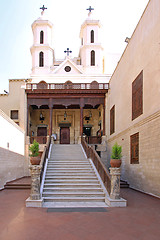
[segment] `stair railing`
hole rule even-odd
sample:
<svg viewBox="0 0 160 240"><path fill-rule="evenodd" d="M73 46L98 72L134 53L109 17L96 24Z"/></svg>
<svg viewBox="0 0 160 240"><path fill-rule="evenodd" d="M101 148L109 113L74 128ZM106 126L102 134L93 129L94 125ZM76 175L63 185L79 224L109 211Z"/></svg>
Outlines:
<svg viewBox="0 0 160 240"><path fill-rule="evenodd" d="M43 175L46 162L46 160L48 157L49 149L51 141L51 136L49 136L47 140L46 146L44 148L43 155L42 153L40 165L42 166L40 177L40 183L41 183Z"/></svg>
<svg viewBox="0 0 160 240"><path fill-rule="evenodd" d="M95 151L93 147L89 146L88 146L87 142L86 142L84 137L81 138L81 143L85 152L87 156L87 158L90 158L93 162L106 188L108 192L109 195L111 191L111 179L110 174L102 162L99 156L96 151Z"/></svg>

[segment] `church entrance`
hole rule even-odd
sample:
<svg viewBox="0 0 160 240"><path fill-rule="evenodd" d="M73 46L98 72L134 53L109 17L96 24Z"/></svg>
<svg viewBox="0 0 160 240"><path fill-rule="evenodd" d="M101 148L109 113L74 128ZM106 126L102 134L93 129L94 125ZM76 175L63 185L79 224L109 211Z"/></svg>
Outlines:
<svg viewBox="0 0 160 240"><path fill-rule="evenodd" d="M60 130L60 144L70 144L70 128L68 127L61 127Z"/></svg>

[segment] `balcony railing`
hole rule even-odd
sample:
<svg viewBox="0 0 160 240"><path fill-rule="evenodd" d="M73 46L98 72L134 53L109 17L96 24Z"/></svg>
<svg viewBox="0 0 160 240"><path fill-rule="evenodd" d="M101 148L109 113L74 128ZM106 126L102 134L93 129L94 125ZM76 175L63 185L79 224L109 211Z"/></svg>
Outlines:
<svg viewBox="0 0 160 240"><path fill-rule="evenodd" d="M90 144L101 144L102 138L101 136L86 136L85 138L87 143Z"/></svg>
<svg viewBox="0 0 160 240"><path fill-rule="evenodd" d="M35 83L27 83L26 85L26 89L30 90L43 89L61 90L62 89L82 89L80 90L86 89L84 90L88 89L91 89L108 90L109 86L109 84L107 83L92 83L94 82L90 83L71 83L67 84L67 83L62 84L46 83L41 83L41 82L37 84Z"/></svg>
<svg viewBox="0 0 160 240"><path fill-rule="evenodd" d="M47 136L33 136L35 137L30 137L30 143L32 144L35 139L39 144L46 144L47 140Z"/></svg>

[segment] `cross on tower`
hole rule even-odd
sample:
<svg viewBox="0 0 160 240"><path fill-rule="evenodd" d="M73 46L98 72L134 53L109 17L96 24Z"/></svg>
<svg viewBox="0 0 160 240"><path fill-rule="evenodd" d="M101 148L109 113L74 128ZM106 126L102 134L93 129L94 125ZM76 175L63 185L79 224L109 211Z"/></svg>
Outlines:
<svg viewBox="0 0 160 240"><path fill-rule="evenodd" d="M90 14L92 10L94 10L94 8L92 8L90 5L88 9L85 10L89 10Z"/></svg>
<svg viewBox="0 0 160 240"><path fill-rule="evenodd" d="M44 7L46 6L42 5L44 6L39 9L42 9L43 13L44 11L44 10L48 9Z"/></svg>
<svg viewBox="0 0 160 240"><path fill-rule="evenodd" d="M65 54L66 52L68 57L70 52L71 53L73 52L69 50L69 48L66 48L68 49L64 51Z"/></svg>

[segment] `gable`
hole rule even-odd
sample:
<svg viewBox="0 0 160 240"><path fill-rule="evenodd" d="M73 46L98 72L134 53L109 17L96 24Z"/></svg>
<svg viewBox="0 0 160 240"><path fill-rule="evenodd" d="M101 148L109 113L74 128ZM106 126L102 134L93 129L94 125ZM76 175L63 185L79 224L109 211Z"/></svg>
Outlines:
<svg viewBox="0 0 160 240"><path fill-rule="evenodd" d="M59 65L54 71L53 73L57 74L61 74L65 75L70 74L74 75L77 74L82 74L81 68L80 70L79 67L73 62L69 59L67 59Z"/></svg>

